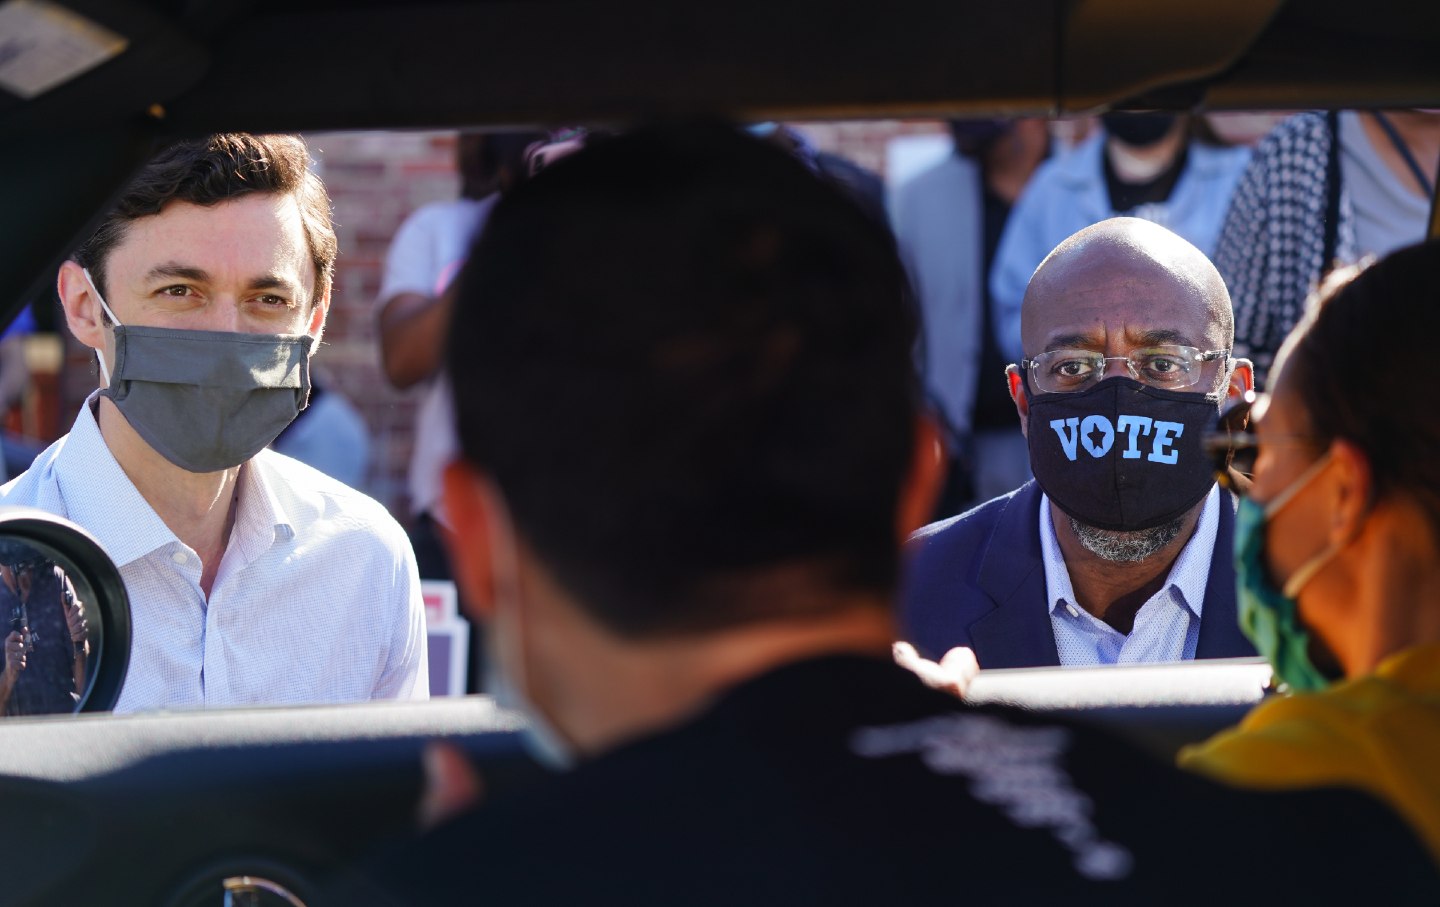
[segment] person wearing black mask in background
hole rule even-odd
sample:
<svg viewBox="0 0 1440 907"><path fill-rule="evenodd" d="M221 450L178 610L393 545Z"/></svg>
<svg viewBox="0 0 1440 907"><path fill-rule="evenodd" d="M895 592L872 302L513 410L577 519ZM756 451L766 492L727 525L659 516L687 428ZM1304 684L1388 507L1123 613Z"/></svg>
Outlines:
<svg viewBox="0 0 1440 907"><path fill-rule="evenodd" d="M891 223L924 317L923 367L927 394L934 401L950 433L950 464L946 484L936 508L936 519L950 515L1019 486L1029 478L1025 444L1001 376L1006 362L997 343L987 278L1013 204L1049 150L1049 135L1044 119L993 120L952 120L953 154L897 187L892 201Z"/></svg>
<svg viewBox="0 0 1440 907"><path fill-rule="evenodd" d="M1137 218L1116 218L1083 230L1063 242L1040 266L1026 290L1023 314L1024 357L1006 370L1014 404L1025 431L1035 480L962 516L926 527L912 538L901 613L902 635L925 659L942 659L957 647L971 649L981 668L1161 662L1255 654L1237 627L1233 563L1234 500L1218 488L1201 441L1225 400L1252 389L1251 365L1229 355L1234 330L1229 298L1219 274L1197 249L1172 232ZM901 644L896 655L909 667L919 663L913 651Z"/></svg>
<svg viewBox="0 0 1440 907"><path fill-rule="evenodd" d="M1069 152L1042 165L1017 203L1003 234L989 280L1000 346L1009 361L1021 359L1020 306L1027 283L1039 262L1066 237L1089 225L1119 215L1139 217L1170 229L1209 256L1214 252L1230 198L1249 160L1249 149L1221 147L1192 137L1197 130L1188 115L1111 113L1102 118L1103 128Z"/></svg>

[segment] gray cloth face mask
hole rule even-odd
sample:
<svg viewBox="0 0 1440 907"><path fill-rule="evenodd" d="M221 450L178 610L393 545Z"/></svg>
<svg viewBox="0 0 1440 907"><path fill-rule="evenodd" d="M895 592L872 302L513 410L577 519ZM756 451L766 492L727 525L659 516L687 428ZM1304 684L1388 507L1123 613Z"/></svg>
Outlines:
<svg viewBox="0 0 1440 907"><path fill-rule="evenodd" d="M224 331L201 331L122 325L94 287L87 270L84 275L114 326L116 364L109 372L103 352L96 350L106 387L99 394L111 399L134 430L155 450L178 467L196 473L216 472L240 465L268 446L307 404L310 391L309 358L315 340L309 335L256 334Z"/></svg>

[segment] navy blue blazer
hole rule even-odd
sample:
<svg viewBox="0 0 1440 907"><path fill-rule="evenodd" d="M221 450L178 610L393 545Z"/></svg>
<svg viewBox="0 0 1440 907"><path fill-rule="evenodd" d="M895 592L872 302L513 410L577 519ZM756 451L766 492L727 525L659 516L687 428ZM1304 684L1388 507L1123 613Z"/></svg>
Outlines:
<svg viewBox="0 0 1440 907"><path fill-rule="evenodd" d="M908 564L901 597L901 633L925 657L938 658L955 645L971 647L983 669L1060 665L1049 614L1039 523L1040 488L1033 480L1010 494L990 501L962 515L927 526L916 533L907 546ZM1238 630L1233 555L1234 509L1223 505L1205 593L1196 658L1255 656L1256 651Z"/></svg>

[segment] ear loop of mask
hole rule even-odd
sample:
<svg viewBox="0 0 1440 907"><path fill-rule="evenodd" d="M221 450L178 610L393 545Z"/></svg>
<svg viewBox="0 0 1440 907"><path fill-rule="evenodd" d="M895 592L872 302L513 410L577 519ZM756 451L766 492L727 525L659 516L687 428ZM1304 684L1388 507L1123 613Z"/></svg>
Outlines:
<svg viewBox="0 0 1440 907"><path fill-rule="evenodd" d="M497 619L518 618L519 577L518 560L515 541L510 526L508 507L499 494L486 480L477 480L477 485L485 501L486 526L489 537L494 611ZM517 660L523 663L523 651Z"/></svg>
<svg viewBox="0 0 1440 907"><path fill-rule="evenodd" d="M510 658L514 670L507 672L502 665L496 665L495 678L503 686L509 686L509 691L494 690L497 700L513 699L498 704L523 712L527 720L526 738L536 759L553 769L566 770L574 766L576 759L573 747L553 726L527 693L526 656L520 626L524 616L520 603L520 585L518 552L508 508L500 491L487 480L477 480L477 488L486 501L485 516L490 543L494 631L504 623L514 625L514 650ZM498 649L494 653L498 660L502 653ZM497 634L502 645L504 635Z"/></svg>
<svg viewBox="0 0 1440 907"><path fill-rule="evenodd" d="M1282 594L1292 600L1297 600L1299 592L1326 566L1358 536L1358 530L1351 537L1313 556L1295 570L1283 585ZM1324 470L1333 458L1333 448L1309 467L1276 497L1266 504L1264 510L1266 522L1268 523Z"/></svg>
<svg viewBox="0 0 1440 907"><path fill-rule="evenodd" d="M114 326L122 326L120 322L97 289L88 268L82 268L82 273L91 291ZM108 387L110 383L110 373L101 347L95 349L104 384Z"/></svg>

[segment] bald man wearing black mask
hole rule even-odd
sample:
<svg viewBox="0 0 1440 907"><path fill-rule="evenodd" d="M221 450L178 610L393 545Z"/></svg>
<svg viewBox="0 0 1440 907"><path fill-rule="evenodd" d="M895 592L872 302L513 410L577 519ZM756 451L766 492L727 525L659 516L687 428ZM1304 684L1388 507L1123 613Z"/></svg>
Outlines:
<svg viewBox="0 0 1440 907"><path fill-rule="evenodd" d="M902 633L926 659L941 659L955 647L971 649L981 668L1161 662L1255 654L1237 628L1232 560L1234 501L1216 485L1201 441L1224 400L1244 394L1253 384L1250 362L1230 356L1234 322L1224 284L1204 254L1172 232L1137 218L1115 218L1080 231L1061 243L1042 263L1027 287L1022 310L1023 359L1007 368L1010 392L1025 434L1035 480L960 517L927 526L914 535L902 609Z"/></svg>

